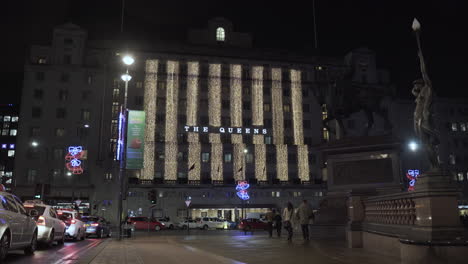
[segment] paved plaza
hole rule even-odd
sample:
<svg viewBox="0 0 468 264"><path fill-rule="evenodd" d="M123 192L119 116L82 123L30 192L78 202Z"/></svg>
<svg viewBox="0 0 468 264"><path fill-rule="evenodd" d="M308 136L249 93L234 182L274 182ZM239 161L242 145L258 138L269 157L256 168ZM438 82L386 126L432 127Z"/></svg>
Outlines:
<svg viewBox="0 0 468 264"><path fill-rule="evenodd" d="M301 234L296 232L292 243L288 243L285 236L269 238L265 231L260 231L247 234L234 230L213 230L207 231L191 230L188 236L185 231L171 231L144 233L137 233L134 237L125 239L120 242L116 240L109 240L97 247L84 259L77 263L107 264L128 263L204 263L256 263L260 264L293 263L375 263L383 264L400 262L399 260L372 254L361 249L349 249L345 247L344 234L340 228L332 227L315 227L312 231L312 241L304 243Z"/></svg>

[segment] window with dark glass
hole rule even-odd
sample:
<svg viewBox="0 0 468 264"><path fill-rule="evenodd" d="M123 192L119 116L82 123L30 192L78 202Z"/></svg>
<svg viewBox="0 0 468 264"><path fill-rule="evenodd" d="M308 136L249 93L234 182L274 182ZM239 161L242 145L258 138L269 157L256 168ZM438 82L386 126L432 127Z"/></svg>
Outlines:
<svg viewBox="0 0 468 264"><path fill-rule="evenodd" d="M45 78L45 73L43 72L36 72L36 80L39 81L43 81Z"/></svg>
<svg viewBox="0 0 468 264"><path fill-rule="evenodd" d="M35 99L39 99L39 100L43 98L43 95L44 93L42 89L35 89L33 95Z"/></svg>
<svg viewBox="0 0 468 264"><path fill-rule="evenodd" d="M304 129L308 129L311 128L311 121L309 120L303 120L303 123Z"/></svg>
<svg viewBox="0 0 468 264"><path fill-rule="evenodd" d="M284 121L284 128L291 128L292 126L292 120L286 119Z"/></svg>
<svg viewBox="0 0 468 264"><path fill-rule="evenodd" d="M67 54L65 55L64 55L63 59L63 63L66 64L71 64L71 55Z"/></svg>
<svg viewBox="0 0 468 264"><path fill-rule="evenodd" d="M66 114L66 109L64 108L57 108L56 111L56 118L63 119L65 118Z"/></svg>
<svg viewBox="0 0 468 264"><path fill-rule="evenodd" d="M62 73L60 79L61 82L69 82L70 78L70 75L67 73Z"/></svg>
<svg viewBox="0 0 468 264"><path fill-rule="evenodd" d="M68 90L60 90L59 93L59 100L62 101L66 101L68 98Z"/></svg>
<svg viewBox="0 0 468 264"><path fill-rule="evenodd" d="M90 110L88 109L81 109L81 120L84 121L89 121L90 119Z"/></svg>
<svg viewBox="0 0 468 264"><path fill-rule="evenodd" d="M73 39L69 38L64 38L64 44L67 45L72 45L73 43Z"/></svg>
<svg viewBox="0 0 468 264"><path fill-rule="evenodd" d="M210 158L210 153L206 152L203 152L202 155L202 162L206 163L209 162Z"/></svg>
<svg viewBox="0 0 468 264"><path fill-rule="evenodd" d="M91 98L92 91L88 90L84 91L82 93L82 100L87 100ZM117 90L118 92L118 89Z"/></svg>
<svg viewBox="0 0 468 264"><path fill-rule="evenodd" d="M310 112L310 105L308 104L303 104L303 112Z"/></svg>
<svg viewBox="0 0 468 264"><path fill-rule="evenodd" d="M42 109L39 107L32 107L32 117L35 118L40 118L42 114Z"/></svg>

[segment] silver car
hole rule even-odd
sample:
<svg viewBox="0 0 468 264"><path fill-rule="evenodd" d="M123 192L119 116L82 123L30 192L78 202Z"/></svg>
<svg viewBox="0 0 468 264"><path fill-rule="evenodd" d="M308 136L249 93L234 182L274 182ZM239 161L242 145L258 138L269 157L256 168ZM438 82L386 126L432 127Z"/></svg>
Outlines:
<svg viewBox="0 0 468 264"><path fill-rule="evenodd" d="M42 201L32 200L34 201L26 201L24 204L25 210L29 213L33 210L37 210L38 215L35 219L37 223L38 231L38 242L46 245L50 248L56 240L59 245L63 245L65 240L65 232L66 226L64 222L59 219L55 209L48 205L43 204Z"/></svg>
<svg viewBox="0 0 468 264"><path fill-rule="evenodd" d="M36 221L31 217L37 217L37 211L32 211L29 215L26 211L20 199L14 195L6 192L0 192L0 262L5 258L9 250L16 249L23 249L25 254L32 255L36 249L37 239L37 234L38 230L36 225Z"/></svg>

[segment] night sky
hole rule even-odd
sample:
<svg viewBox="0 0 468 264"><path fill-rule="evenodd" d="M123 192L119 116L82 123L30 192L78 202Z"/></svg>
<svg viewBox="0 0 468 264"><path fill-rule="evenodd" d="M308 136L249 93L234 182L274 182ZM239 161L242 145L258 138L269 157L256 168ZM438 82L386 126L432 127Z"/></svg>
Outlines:
<svg viewBox="0 0 468 264"><path fill-rule="evenodd" d="M125 29L127 36L135 39L156 40L184 40L188 28L202 28L206 26L209 19L215 17L225 17L233 22L235 31L253 33L255 47L262 48L275 48L341 57L351 50L360 47L367 47L377 52L377 62L379 67L388 69L401 97L409 98L412 81L418 77L419 72L415 39L411 27L412 19L416 16L422 25L422 36L423 50L435 91L439 96L450 97L468 97L468 87L462 79L466 73L468 40L465 15L468 9L464 1L453 0L441 1L403 1L349 0L345 1L327 0L316 0L316 13L318 41L319 50L314 50L314 39L312 9L312 0L304 1L282 1L278 3L271 1L184 1L176 0L162 1L126 0ZM29 45L34 44L49 44L53 27L66 22L72 22L89 30L89 39L119 39L121 0L47 0L39 1L17 0L4 3L0 26L4 37L1 44L4 58L0 67L0 73L4 82L1 89L0 103L19 102L23 67Z"/></svg>

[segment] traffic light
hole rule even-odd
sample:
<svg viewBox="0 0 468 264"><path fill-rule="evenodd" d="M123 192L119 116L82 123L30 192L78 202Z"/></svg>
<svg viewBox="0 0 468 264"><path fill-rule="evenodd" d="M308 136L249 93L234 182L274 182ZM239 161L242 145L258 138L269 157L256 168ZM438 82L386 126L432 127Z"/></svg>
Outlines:
<svg viewBox="0 0 468 264"><path fill-rule="evenodd" d="M156 204L157 197L156 190L153 189L149 191L148 194L148 199L151 203L152 204Z"/></svg>

